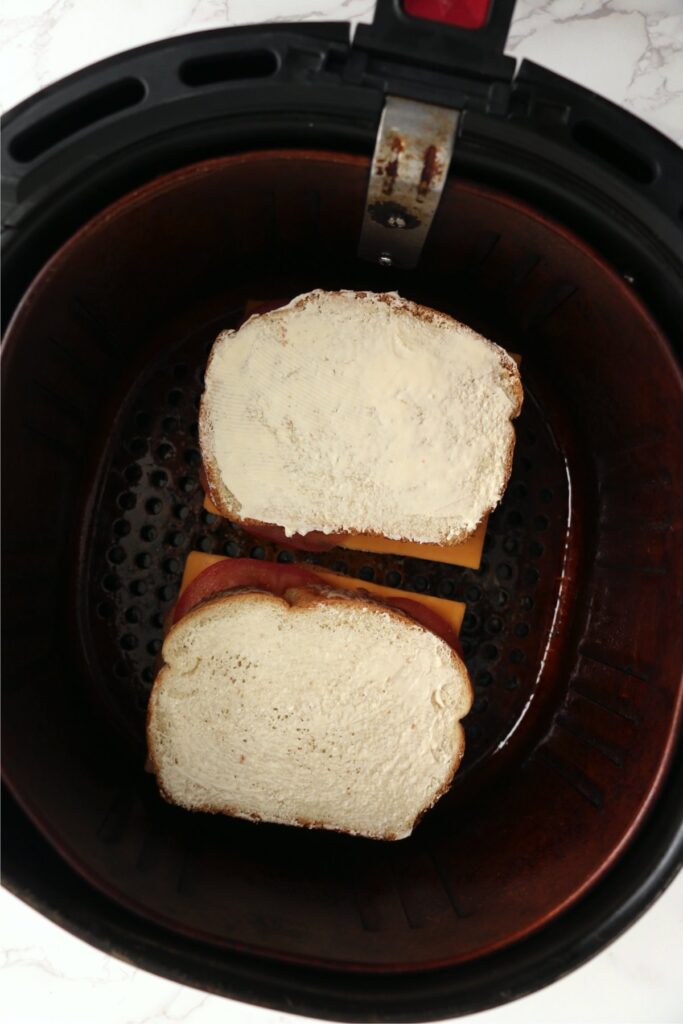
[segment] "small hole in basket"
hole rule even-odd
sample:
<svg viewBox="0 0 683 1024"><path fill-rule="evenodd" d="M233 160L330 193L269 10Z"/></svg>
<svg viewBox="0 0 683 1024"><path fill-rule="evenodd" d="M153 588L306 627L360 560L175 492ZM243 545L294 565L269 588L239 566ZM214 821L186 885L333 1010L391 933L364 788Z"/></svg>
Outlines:
<svg viewBox="0 0 683 1024"><path fill-rule="evenodd" d="M518 623L514 629L515 635L521 638L527 636L529 632L529 626L525 623Z"/></svg>
<svg viewBox="0 0 683 1024"><path fill-rule="evenodd" d="M210 525L218 521L219 517L203 508L201 515L201 519L205 524Z"/></svg>
<svg viewBox="0 0 683 1024"><path fill-rule="evenodd" d="M539 494L540 501L543 503L550 503L553 498L553 493L551 489L547 488L542 488Z"/></svg>
<svg viewBox="0 0 683 1024"><path fill-rule="evenodd" d="M108 560L115 565L121 565L125 560L126 554L123 548L117 545L110 548L107 554Z"/></svg>
<svg viewBox="0 0 683 1024"><path fill-rule="evenodd" d="M519 681L518 677L513 675L513 676L508 677L504 685L506 690L513 690L519 687Z"/></svg>
<svg viewBox="0 0 683 1024"><path fill-rule="evenodd" d="M134 624L140 622L141 616L139 610L134 606L129 606L125 612L125 618L127 622Z"/></svg>
<svg viewBox="0 0 683 1024"><path fill-rule="evenodd" d="M172 600L176 593L176 587L169 584L163 586L158 589L158 595L161 600L165 602Z"/></svg>
<svg viewBox="0 0 683 1024"><path fill-rule="evenodd" d="M332 567L333 571L340 573L346 573L347 569L346 563L342 561L338 561L333 563Z"/></svg>
<svg viewBox="0 0 683 1024"><path fill-rule="evenodd" d="M513 575L513 571L510 565L506 563L502 563L502 564L498 566L496 573L498 580L503 581L507 581L511 579Z"/></svg>
<svg viewBox="0 0 683 1024"><path fill-rule="evenodd" d="M472 709L472 713L476 714L485 711L488 707L488 699L482 696L476 699L473 704Z"/></svg>
<svg viewBox="0 0 683 1024"><path fill-rule="evenodd" d="M198 485L198 481L192 477L184 476L179 481L179 486L182 491L187 494L193 493L196 489Z"/></svg>
<svg viewBox="0 0 683 1024"><path fill-rule="evenodd" d="M130 632L126 634L123 634L120 640L120 646L125 650L129 651L135 649L138 645L138 640L136 636Z"/></svg>
<svg viewBox="0 0 683 1024"><path fill-rule="evenodd" d="M120 588L121 584L117 576L111 573L105 575L102 579L102 585L105 590L113 592Z"/></svg>
<svg viewBox="0 0 683 1024"><path fill-rule="evenodd" d="M114 534L120 537L123 537L129 534L131 529L130 523L127 520L121 519L114 522L113 528Z"/></svg>
<svg viewBox="0 0 683 1024"><path fill-rule="evenodd" d="M167 398L168 404L172 406L176 406L180 404L182 400L183 394L182 390L175 388L168 392Z"/></svg>
<svg viewBox="0 0 683 1024"><path fill-rule="evenodd" d="M98 604L97 609L97 613L99 617L103 619L110 618L113 613L114 608L111 602L103 601Z"/></svg>
<svg viewBox="0 0 683 1024"><path fill-rule="evenodd" d="M156 528L150 525L145 525L141 528L140 535L143 541L150 542L156 539L157 533Z"/></svg>
<svg viewBox="0 0 683 1024"><path fill-rule="evenodd" d="M524 652L520 649L514 649L511 653L511 661L514 663L520 663L525 660L525 656Z"/></svg>
<svg viewBox="0 0 683 1024"><path fill-rule="evenodd" d="M528 611L532 608L534 603L533 598L529 595L523 595L520 599L520 607L524 610Z"/></svg>
<svg viewBox="0 0 683 1024"><path fill-rule="evenodd" d="M189 515L189 509L184 505L177 504L174 509L174 513L175 517L181 520L187 519Z"/></svg>
<svg viewBox="0 0 683 1024"><path fill-rule="evenodd" d="M466 601L470 603L474 603L480 599L481 595L480 588L475 585L470 585L466 590L465 597L466 595Z"/></svg>
<svg viewBox="0 0 683 1024"><path fill-rule="evenodd" d="M189 466L198 467L201 465L201 456L198 450L193 448L185 450L184 457L185 461Z"/></svg>
<svg viewBox="0 0 683 1024"><path fill-rule="evenodd" d="M395 587L399 585L401 581L401 575L398 571L394 570L389 570L385 577L385 583L390 586Z"/></svg>
<svg viewBox="0 0 683 1024"><path fill-rule="evenodd" d="M177 417L173 416L168 416L163 418L162 423L162 429L165 434L173 434L178 430L180 423Z"/></svg>
<svg viewBox="0 0 683 1024"><path fill-rule="evenodd" d="M264 547L257 545L251 549L250 553L250 557L257 559L263 559L265 555Z"/></svg>
<svg viewBox="0 0 683 1024"><path fill-rule="evenodd" d="M463 632L474 632L478 626L479 622L478 618L474 614L467 612L464 617L462 626Z"/></svg>
<svg viewBox="0 0 683 1024"><path fill-rule="evenodd" d="M418 592L423 592L427 589L428 583L426 578L422 576L418 576L413 579L413 585L414 589Z"/></svg>
<svg viewBox="0 0 683 1024"><path fill-rule="evenodd" d="M493 677L491 673L487 670L483 670L477 673L476 680L477 684L483 687L489 686L493 681Z"/></svg>
<svg viewBox="0 0 683 1024"><path fill-rule="evenodd" d="M151 617L150 621L152 625L158 629L162 629L164 624L164 619L162 613L156 611Z"/></svg>
<svg viewBox="0 0 683 1024"><path fill-rule="evenodd" d="M153 683L155 678L154 670L150 667L146 667L142 673L142 678L144 682L149 683Z"/></svg>
<svg viewBox="0 0 683 1024"><path fill-rule="evenodd" d="M173 446L167 442L163 442L157 446L155 453L156 458L162 461L170 459L174 454Z"/></svg>
<svg viewBox="0 0 683 1024"><path fill-rule="evenodd" d="M128 449L133 456L137 458L145 454L147 450L147 443L145 439L141 437L133 437L128 443Z"/></svg>
<svg viewBox="0 0 683 1024"><path fill-rule="evenodd" d="M534 525L536 530L541 531L546 530L549 524L549 521L547 517L543 515L538 515L534 521Z"/></svg>
<svg viewBox="0 0 683 1024"><path fill-rule="evenodd" d="M497 634L501 631L503 623L500 617L494 615L490 616L487 622L487 626L490 632Z"/></svg>
<svg viewBox="0 0 683 1024"><path fill-rule="evenodd" d="M152 485L159 488L165 487L168 482L168 476L166 472L162 470L158 470L153 472L150 477Z"/></svg>
<svg viewBox="0 0 683 1024"><path fill-rule="evenodd" d="M181 546L183 542L183 534L179 532L174 532L169 534L167 538L167 543L172 546L177 547Z"/></svg>
<svg viewBox="0 0 683 1024"><path fill-rule="evenodd" d="M132 464L127 466L124 472L125 479L130 483L133 484L137 483L140 479L142 475L142 471L138 464Z"/></svg>
<svg viewBox="0 0 683 1024"><path fill-rule="evenodd" d="M151 563L151 556L145 552L140 552L136 557L135 562L138 567L143 568L148 568Z"/></svg>
<svg viewBox="0 0 683 1024"><path fill-rule="evenodd" d="M281 563L292 563L294 559L292 554L288 551L280 551L277 556L277 561Z"/></svg>
<svg viewBox="0 0 683 1024"><path fill-rule="evenodd" d="M118 496L118 503L121 508L125 510L132 510L136 504L136 496L131 492L124 492Z"/></svg>
<svg viewBox="0 0 683 1024"><path fill-rule="evenodd" d="M455 586L451 580L442 580L439 586L439 592L442 596L447 597L451 597L455 590Z"/></svg>
<svg viewBox="0 0 683 1024"><path fill-rule="evenodd" d="M229 541L224 544L223 549L224 554L229 557L237 557L240 552L240 547L238 543L234 541Z"/></svg>
<svg viewBox="0 0 683 1024"><path fill-rule="evenodd" d="M136 596L143 596L147 591L147 585L145 581L141 579L137 579L132 581L129 588L131 593Z"/></svg>
<svg viewBox="0 0 683 1024"><path fill-rule="evenodd" d="M503 549L506 554L515 554L518 549L518 544L517 540L511 537L507 537L503 544Z"/></svg>
<svg viewBox="0 0 683 1024"><path fill-rule="evenodd" d="M497 590L495 597L495 603L497 607L502 608L506 606L509 600L509 596L506 590L501 588Z"/></svg>
<svg viewBox="0 0 683 1024"><path fill-rule="evenodd" d="M163 565L164 571L171 574L178 574L180 567L180 563L178 559L170 557L164 560Z"/></svg>
<svg viewBox="0 0 683 1024"><path fill-rule="evenodd" d="M161 639L154 639L149 641L147 645L147 650L150 654L155 655L160 651L162 644Z"/></svg>
<svg viewBox="0 0 683 1024"><path fill-rule="evenodd" d="M145 507L147 512L152 515L156 515L160 513L163 506L162 501L158 498L150 498L146 503Z"/></svg>
<svg viewBox="0 0 683 1024"><path fill-rule="evenodd" d="M359 572L359 576L361 580L368 581L372 581L375 575L374 570L371 566L362 566Z"/></svg>
<svg viewBox="0 0 683 1024"><path fill-rule="evenodd" d="M495 660L498 656L498 648L493 644L484 644L482 651L483 656L488 660L491 661Z"/></svg>
<svg viewBox="0 0 683 1024"><path fill-rule="evenodd" d="M205 553L210 552L213 546L211 538L206 536L201 536L198 540L196 544L196 548L201 551Z"/></svg>
<svg viewBox="0 0 683 1024"><path fill-rule="evenodd" d="M530 555L533 557L539 557L543 554L544 548L542 544L536 541L530 544L529 549Z"/></svg>
<svg viewBox="0 0 683 1024"><path fill-rule="evenodd" d="M528 568L524 574L524 583L527 585L532 586L537 583L539 578L539 574L537 570L533 568Z"/></svg>

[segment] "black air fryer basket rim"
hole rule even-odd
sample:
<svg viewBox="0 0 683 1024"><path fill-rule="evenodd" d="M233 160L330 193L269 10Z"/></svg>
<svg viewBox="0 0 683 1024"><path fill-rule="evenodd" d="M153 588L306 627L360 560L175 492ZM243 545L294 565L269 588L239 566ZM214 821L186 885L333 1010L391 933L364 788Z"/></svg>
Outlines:
<svg viewBox="0 0 683 1024"><path fill-rule="evenodd" d="M92 169L93 146L107 156L122 152L133 169L132 177L113 159L109 176L99 163L91 177L103 189L84 206L89 215L145 177L207 153L197 142L195 103L216 105L202 127L208 136L219 125L221 151L272 144L273 135L290 146L310 143L370 151L383 98L397 71L378 74L364 52L365 72L353 79L347 27L339 25L282 26L265 30L241 29L202 33L150 45L103 62L51 87L6 115L4 192L8 195L6 267L17 283L10 307L46 257L75 227L80 196L88 191L84 168ZM588 959L624 931L669 884L683 861L683 757L678 749L656 803L623 858L583 900L537 934L475 964L395 978L367 977L288 966L191 942L135 917L92 889L63 863L8 797L6 822L16 825L11 839L5 830L5 883L19 896L58 923L101 949L172 979L249 1002L332 1019L426 1020L474 1012L514 999L550 983ZM509 173L512 185L544 195L542 204L574 203L580 225L614 219L614 230L629 236L632 252L642 257L643 289L663 323L674 323L682 296L673 290L683 246L672 187L682 156L673 144L628 114L525 61L507 101L527 97L527 113L516 121L475 90L459 151L464 173L496 182L495 165L511 153L522 157L519 168ZM65 102L97 92L101 80L139 74L146 67L147 92L142 104L153 116L168 99L173 131L161 131L151 142L162 154L156 166L140 139L144 131L126 111L85 128L21 165L12 156L12 137L61 108ZM647 187L577 150L570 133L545 128L535 112L541 92L557 105L559 98L601 120L650 156L657 173ZM276 51L279 70L264 82L237 81L194 92L176 83L158 87L169 59L179 65L226 46L231 51ZM445 85L424 74L420 97L433 88L438 103ZM451 86L468 91L469 71L455 77ZM561 168L558 188L547 172ZM180 146L164 148L174 132ZM300 66L302 52L316 65ZM314 104L315 118L302 116Z"/></svg>

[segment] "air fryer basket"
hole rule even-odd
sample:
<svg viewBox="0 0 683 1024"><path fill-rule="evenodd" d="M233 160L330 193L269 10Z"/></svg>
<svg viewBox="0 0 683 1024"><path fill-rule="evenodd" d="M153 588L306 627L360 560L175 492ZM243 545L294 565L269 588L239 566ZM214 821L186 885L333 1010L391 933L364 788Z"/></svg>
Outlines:
<svg viewBox="0 0 683 1024"><path fill-rule="evenodd" d="M509 61L500 55L512 4L498 2L479 51L457 31L434 38L422 26L397 34L395 4L380 3L375 29L360 29L352 48L342 25L210 33L156 44L89 69L12 113L5 130L6 288L15 312L4 341L4 655L3 772L12 792L5 871L17 891L84 937L172 977L252 1001L335 1018L425 1019L483 1008L549 981L606 942L660 891L680 859L680 753L672 760L680 725L683 636L680 629L682 380L671 346L681 322L679 157L668 143L623 113L526 63L511 86ZM462 639L475 690L465 758L451 791L408 840L391 844L186 813L164 804L144 768L144 715L167 614L175 599L185 556L195 550L278 560L311 560L354 576L467 603ZM285 300L312 287L393 290L452 314L521 356L525 396L510 487L490 519L481 570L335 550L311 557L264 544L202 510L196 412L207 351L218 330L240 320L247 300ZM356 257L377 118L388 91L464 107L451 176L417 270L375 268ZM422 70L401 78L413 56Z"/></svg>
<svg viewBox="0 0 683 1024"><path fill-rule="evenodd" d="M141 915L191 937L277 959L354 970L403 971L457 964L504 946L542 925L575 900L610 867L657 793L678 724L680 631L661 627L671 621L675 451L681 385L666 341L626 284L571 234L501 193L465 182L449 184L418 272L394 276L357 263L354 255L368 169L367 159L320 152L278 151L223 158L182 169L128 196L84 227L48 264L28 293L8 333L6 432L22 446L11 483L20 498L5 515L14 585L9 638L12 728L4 738L7 777L28 814L91 883ZM187 814L164 805L144 770L143 715L167 612L175 597L184 558L191 549L278 559L303 558L260 543L202 510L195 416L208 347L219 328L236 322L248 298L286 298L313 286L391 288L454 314L521 355L526 393L511 485L488 530L482 569L476 572L425 562L332 551L315 559L342 572L468 602L463 640L476 691L465 761L452 790L407 842L390 844Z"/></svg>

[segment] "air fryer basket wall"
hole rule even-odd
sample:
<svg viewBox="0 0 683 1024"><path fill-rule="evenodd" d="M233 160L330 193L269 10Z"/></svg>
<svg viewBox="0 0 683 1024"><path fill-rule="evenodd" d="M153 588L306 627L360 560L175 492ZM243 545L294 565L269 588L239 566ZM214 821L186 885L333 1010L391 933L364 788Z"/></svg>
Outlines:
<svg viewBox="0 0 683 1024"><path fill-rule="evenodd" d="M465 183L449 185L418 273L386 277L353 259L368 167L365 159L302 151L254 154L213 161L171 175L122 200L86 227L47 265L20 308L8 336L6 435L21 439L25 455L12 480L18 494L35 494L35 479L44 481L55 501L11 503L4 520L12 539L8 570L15 580L6 654L14 687L6 709L5 763L14 792L43 831L91 882L141 914L194 937L287 960L352 969L415 970L474 959L539 927L593 884L627 842L657 791L679 720L680 634L661 632L673 599L674 462L680 412L680 380L665 340L626 284L571 235L505 195ZM454 313L522 354L527 395L511 488L488 533L484 566L478 574L427 563L328 553L322 564L470 602L464 638L478 694L468 723L469 753L452 791L408 842L386 844L212 818L199 820L163 805L144 769L143 710L165 614L175 595L183 559L191 548L288 558L203 514L197 478L196 406L207 347L219 327L237 319L248 297L281 298L315 285L393 288ZM47 576L48 586L21 585Z"/></svg>

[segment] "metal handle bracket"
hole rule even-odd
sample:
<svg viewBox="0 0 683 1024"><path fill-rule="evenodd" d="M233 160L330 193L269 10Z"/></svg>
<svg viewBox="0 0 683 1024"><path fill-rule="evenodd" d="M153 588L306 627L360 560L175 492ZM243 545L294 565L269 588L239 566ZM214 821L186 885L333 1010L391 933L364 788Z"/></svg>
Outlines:
<svg viewBox="0 0 683 1024"><path fill-rule="evenodd" d="M394 96L387 96L379 127L371 165L359 251L360 258L388 266L411 268L417 265L439 203L448 173L459 119L459 111Z"/></svg>

